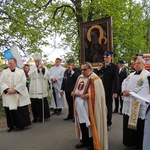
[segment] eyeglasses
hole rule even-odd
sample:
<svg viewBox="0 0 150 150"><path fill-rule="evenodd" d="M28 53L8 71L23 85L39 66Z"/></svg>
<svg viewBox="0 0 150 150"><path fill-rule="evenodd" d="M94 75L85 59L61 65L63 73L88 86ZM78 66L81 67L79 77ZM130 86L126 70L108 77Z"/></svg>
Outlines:
<svg viewBox="0 0 150 150"><path fill-rule="evenodd" d="M98 66L103 66L99 64Z"/></svg>
<svg viewBox="0 0 150 150"><path fill-rule="evenodd" d="M134 64L136 65L137 64L143 64L140 62L135 62Z"/></svg>
<svg viewBox="0 0 150 150"><path fill-rule="evenodd" d="M89 69L90 68L85 68L87 69L81 69L81 71L85 71Z"/></svg>

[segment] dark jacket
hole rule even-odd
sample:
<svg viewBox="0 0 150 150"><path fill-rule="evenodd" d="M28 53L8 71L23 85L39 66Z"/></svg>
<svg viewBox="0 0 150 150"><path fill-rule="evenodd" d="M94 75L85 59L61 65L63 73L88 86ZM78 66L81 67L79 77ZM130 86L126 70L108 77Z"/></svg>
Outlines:
<svg viewBox="0 0 150 150"><path fill-rule="evenodd" d="M71 72L67 69L66 71L65 69L64 76L61 89L62 90L66 92L72 92L74 88L76 81L78 77L81 73L80 69L76 68L73 69L74 73L72 75Z"/></svg>
<svg viewBox="0 0 150 150"><path fill-rule="evenodd" d="M119 85L118 69L116 65L112 63L111 62L108 66L107 64L107 67L103 66L100 71L99 74L101 74L101 78L103 82L104 87L106 96L112 96L113 93L118 93Z"/></svg>
<svg viewBox="0 0 150 150"><path fill-rule="evenodd" d="M127 73L125 68L122 68L121 72L119 74L119 89L118 94L122 93L121 92L121 88L123 80L127 77ZM119 73L119 70L118 71Z"/></svg>

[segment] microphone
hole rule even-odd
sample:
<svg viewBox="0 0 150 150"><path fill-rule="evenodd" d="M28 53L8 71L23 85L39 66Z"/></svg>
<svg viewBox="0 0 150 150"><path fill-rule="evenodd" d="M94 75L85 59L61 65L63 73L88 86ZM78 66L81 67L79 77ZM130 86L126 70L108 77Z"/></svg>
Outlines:
<svg viewBox="0 0 150 150"><path fill-rule="evenodd" d="M147 76L149 87L150 89L150 76Z"/></svg>

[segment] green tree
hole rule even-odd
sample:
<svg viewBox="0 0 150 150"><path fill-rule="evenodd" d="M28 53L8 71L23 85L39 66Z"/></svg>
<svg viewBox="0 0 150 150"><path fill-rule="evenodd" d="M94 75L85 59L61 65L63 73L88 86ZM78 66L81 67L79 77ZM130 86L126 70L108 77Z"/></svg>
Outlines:
<svg viewBox="0 0 150 150"><path fill-rule="evenodd" d="M44 39L52 32L46 22L48 17L45 16L44 7L45 2L46 4L46 0L41 0L43 1L37 0L38 1L30 0L4 0L0 2L0 46L1 50L3 50L7 48L5 47L10 47L14 42L22 49L24 53L28 52L41 51L40 46L41 45L47 45L50 43Z"/></svg>
<svg viewBox="0 0 150 150"><path fill-rule="evenodd" d="M142 1L143 15L144 27L145 33L144 31L145 35L144 37L146 41L145 47L145 51L148 53L150 53L150 1L148 0L144 0Z"/></svg>
<svg viewBox="0 0 150 150"><path fill-rule="evenodd" d="M67 56L76 58L77 61L79 57L80 43L79 44L80 35L80 23L94 20L107 17L112 15L113 21L113 40L114 46L115 60L121 58L129 62L132 56L138 53L143 53L146 42L145 35L143 16L142 6L138 3L136 3L132 0L121 0L123 1L117 0L84 0L56 1L51 0L47 6L46 9L52 12L54 21L53 26L55 31L59 34L64 34L67 36L63 40L65 41L61 44L64 46L70 46L72 53L68 52Z"/></svg>
<svg viewBox="0 0 150 150"><path fill-rule="evenodd" d="M112 15L113 21L113 37L115 60L120 58L124 59L126 62L130 62L132 56L138 53L145 53L149 48L150 43L149 36L150 38L149 27L150 20L149 17L149 10L146 9L150 6L147 0L143 0L143 4L136 3L132 0L66 0L16 0L12 0L8 1L6 0L2 0L0 6L0 48L2 49L4 45L9 47L12 43L12 41L18 44L18 45L26 54L26 51L32 52L37 51L41 51L41 46L50 44L47 38L54 37L55 33L59 35L62 41L59 45L60 48L67 49L68 46L72 51L65 54L64 58L73 58L79 63L80 39L80 23L90 21L107 17Z"/></svg>

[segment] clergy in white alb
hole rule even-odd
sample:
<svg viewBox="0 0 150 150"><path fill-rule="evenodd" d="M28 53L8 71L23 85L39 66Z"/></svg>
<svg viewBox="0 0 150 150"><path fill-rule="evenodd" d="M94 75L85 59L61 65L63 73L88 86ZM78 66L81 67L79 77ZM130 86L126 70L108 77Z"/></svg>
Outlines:
<svg viewBox="0 0 150 150"><path fill-rule="evenodd" d="M87 147L91 150L108 150L108 145L107 126L107 119L106 114L107 116L107 110L105 100L105 96L103 84L101 80L93 71L92 66L89 62L84 62L81 67L82 75L78 77L86 77L90 78L90 82L87 93L85 94L80 95L80 96L75 94L75 91L72 92L72 96L76 97L75 98L75 117L76 131L77 135L80 139L81 143L75 145L75 148L79 149L77 148Z"/></svg>
<svg viewBox="0 0 150 150"><path fill-rule="evenodd" d="M42 57L40 53L35 53L33 56L35 63L35 65L30 67L30 70L28 74L30 78L30 81L29 92L31 100L31 104L33 116L33 123L38 122L36 121L43 122L41 121L50 117L50 114L48 102L47 98L48 94L47 88L48 86L47 75L48 77L48 71L46 67L41 63L42 59Z"/></svg>
<svg viewBox="0 0 150 150"><path fill-rule="evenodd" d="M147 70L144 69L145 63L144 59L140 58L142 57L137 57L134 67L135 67L135 72L131 73L123 82L122 84L123 100L123 108L122 113L124 114L123 117L123 144L130 147L132 146L136 146L136 147L141 149L142 148L143 136L144 127L145 117L146 110L148 105L147 106L146 102L131 96L129 93L129 92L133 92L138 94L142 89L143 87L148 89L149 88L148 83L147 76L149 76L150 74Z"/></svg>
<svg viewBox="0 0 150 150"><path fill-rule="evenodd" d="M143 145L143 149L141 150L149 150L150 148L150 143L149 145L150 139L150 128L149 130L150 122L150 102L149 105L146 111L145 123L144 128L144 132ZM149 91L147 91L149 95L150 98L150 89L149 87ZM148 78L149 82L149 86L150 85L150 81Z"/></svg>
<svg viewBox="0 0 150 150"><path fill-rule="evenodd" d="M56 114L59 115L60 115L60 114L62 110L62 108L64 108L66 104L65 96L61 96L60 91L61 93L61 87L63 79L65 68L61 66L61 60L60 58L56 58L55 63L55 65L54 66L50 68L49 75L49 77L48 78L51 85L50 94L51 92L51 108L55 109L54 110L54 113L52 115Z"/></svg>
<svg viewBox="0 0 150 150"><path fill-rule="evenodd" d="M26 77L23 70L20 69L16 67L17 63L16 59L14 58L13 58L9 60L8 64L8 68L3 71L0 77L0 86L2 97L3 102L3 106L5 109L6 116L8 129L8 132L12 131L14 128L15 127L23 129L26 126L30 125L31 123L29 115L28 106L30 104L30 100L26 85Z"/></svg>

